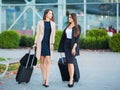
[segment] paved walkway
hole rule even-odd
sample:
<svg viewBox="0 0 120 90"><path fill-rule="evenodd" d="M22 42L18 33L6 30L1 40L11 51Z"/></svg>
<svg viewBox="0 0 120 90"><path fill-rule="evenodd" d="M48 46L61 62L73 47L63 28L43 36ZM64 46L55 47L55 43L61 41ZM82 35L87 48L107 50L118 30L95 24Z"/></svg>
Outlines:
<svg viewBox="0 0 120 90"><path fill-rule="evenodd" d="M59 70L57 62L60 56L60 54L55 51L53 52L51 68L50 79L50 87L48 88L43 87L42 84L42 79L40 70L38 65L35 67L30 81L28 84L24 83L19 84L15 81L15 77L16 75L12 73L9 74L9 78L7 75L1 80L0 81L0 90L120 90L120 53L111 52L107 51L95 51L81 50L81 55L77 57L77 59L80 71L80 76L81 74L80 81L77 83L75 83L74 87L70 89L70 88L67 87L68 82L64 82L61 80L61 76ZM20 58L27 52L28 52L28 49L11 49L13 50L5 49L0 49L0 57L11 58L13 59Z"/></svg>

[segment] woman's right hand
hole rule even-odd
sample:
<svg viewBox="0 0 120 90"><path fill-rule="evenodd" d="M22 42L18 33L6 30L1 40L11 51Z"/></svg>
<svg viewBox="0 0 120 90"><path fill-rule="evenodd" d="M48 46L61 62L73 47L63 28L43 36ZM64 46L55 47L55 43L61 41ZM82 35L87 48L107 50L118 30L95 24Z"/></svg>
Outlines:
<svg viewBox="0 0 120 90"><path fill-rule="evenodd" d="M35 43L32 47L35 49L36 48L36 44Z"/></svg>
<svg viewBox="0 0 120 90"><path fill-rule="evenodd" d="M76 54L76 51L74 47L71 52L73 56L74 55Z"/></svg>

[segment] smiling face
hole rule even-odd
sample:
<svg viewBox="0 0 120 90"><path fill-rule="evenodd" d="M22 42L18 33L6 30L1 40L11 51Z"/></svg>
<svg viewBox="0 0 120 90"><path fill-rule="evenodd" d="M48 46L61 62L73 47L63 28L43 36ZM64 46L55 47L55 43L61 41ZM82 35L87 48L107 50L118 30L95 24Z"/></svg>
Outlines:
<svg viewBox="0 0 120 90"><path fill-rule="evenodd" d="M47 15L46 13L46 18L47 18L51 20L53 16L53 15L52 11L48 11Z"/></svg>
<svg viewBox="0 0 120 90"><path fill-rule="evenodd" d="M54 21L54 15L52 10L50 9L46 9L43 16L43 20L47 20L45 19L50 20Z"/></svg>
<svg viewBox="0 0 120 90"><path fill-rule="evenodd" d="M72 23L73 21L72 16L70 14L68 18L69 18L69 23Z"/></svg>

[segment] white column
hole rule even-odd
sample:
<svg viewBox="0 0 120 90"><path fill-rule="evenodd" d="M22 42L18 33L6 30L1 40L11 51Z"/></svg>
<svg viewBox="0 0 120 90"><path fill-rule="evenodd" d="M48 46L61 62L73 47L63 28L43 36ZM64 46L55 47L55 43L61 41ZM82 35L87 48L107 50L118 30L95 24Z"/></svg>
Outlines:
<svg viewBox="0 0 120 90"><path fill-rule="evenodd" d="M14 10L13 15L13 20L14 22L16 18L16 14Z"/></svg>
<svg viewBox="0 0 120 90"><path fill-rule="evenodd" d="M63 16L66 16L66 0L61 1L63 2Z"/></svg>
<svg viewBox="0 0 120 90"><path fill-rule="evenodd" d="M33 6L31 7L33 12L33 23L32 27L31 27L33 31L33 36L35 33L36 21L36 11L35 4L35 0L32 0L32 2Z"/></svg>
<svg viewBox="0 0 120 90"><path fill-rule="evenodd" d="M32 0L33 4L32 8L33 10L33 29L32 27L33 31L33 36L35 32L36 22L36 18L35 11L36 13L35 9L36 11L35 6L35 0Z"/></svg>
<svg viewBox="0 0 120 90"><path fill-rule="evenodd" d="M23 30L26 30L27 24L27 20L26 22L27 18L27 13L25 12L23 16L23 22L24 20L23 24L24 23L23 27L24 25Z"/></svg>
<svg viewBox="0 0 120 90"><path fill-rule="evenodd" d="M86 4L86 0L84 0L84 38L86 34L86 28L87 30L86 23L86 8L87 10Z"/></svg>
<svg viewBox="0 0 120 90"><path fill-rule="evenodd" d="M6 30L6 9L4 9L3 19L4 25L4 30Z"/></svg>
<svg viewBox="0 0 120 90"><path fill-rule="evenodd" d="M2 31L2 24L1 26L2 22L1 18L2 20L1 16L3 15L0 14L0 34ZM0 13L3 13L2 12L2 0L0 0Z"/></svg>
<svg viewBox="0 0 120 90"><path fill-rule="evenodd" d="M63 19L65 15L66 17L66 0L58 0L58 28L59 30L63 30Z"/></svg>
<svg viewBox="0 0 120 90"><path fill-rule="evenodd" d="M118 27L120 27L119 24L119 4L117 0L117 19L116 17L117 21L117 34L120 28Z"/></svg>

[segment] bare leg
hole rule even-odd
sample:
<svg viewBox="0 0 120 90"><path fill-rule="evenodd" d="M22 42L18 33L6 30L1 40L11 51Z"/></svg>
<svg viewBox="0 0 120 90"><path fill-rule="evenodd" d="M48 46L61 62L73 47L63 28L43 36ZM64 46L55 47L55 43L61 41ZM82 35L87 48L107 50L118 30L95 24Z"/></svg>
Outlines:
<svg viewBox="0 0 120 90"><path fill-rule="evenodd" d="M46 73L45 69L46 71L45 67L46 69L45 63L45 59L44 61L45 57L43 56L41 56L40 59L40 64L42 76L43 80L43 84L45 84L46 77L44 76L46 76L45 71Z"/></svg>
<svg viewBox="0 0 120 90"><path fill-rule="evenodd" d="M74 65L72 64L68 64L68 70L70 78L69 83L69 84L73 84L74 71Z"/></svg>
<svg viewBox="0 0 120 90"><path fill-rule="evenodd" d="M49 80L50 68L51 61L50 60L51 57L49 56L44 57L46 58L46 63L45 61L46 65L46 85L50 85L48 84L49 82Z"/></svg>

